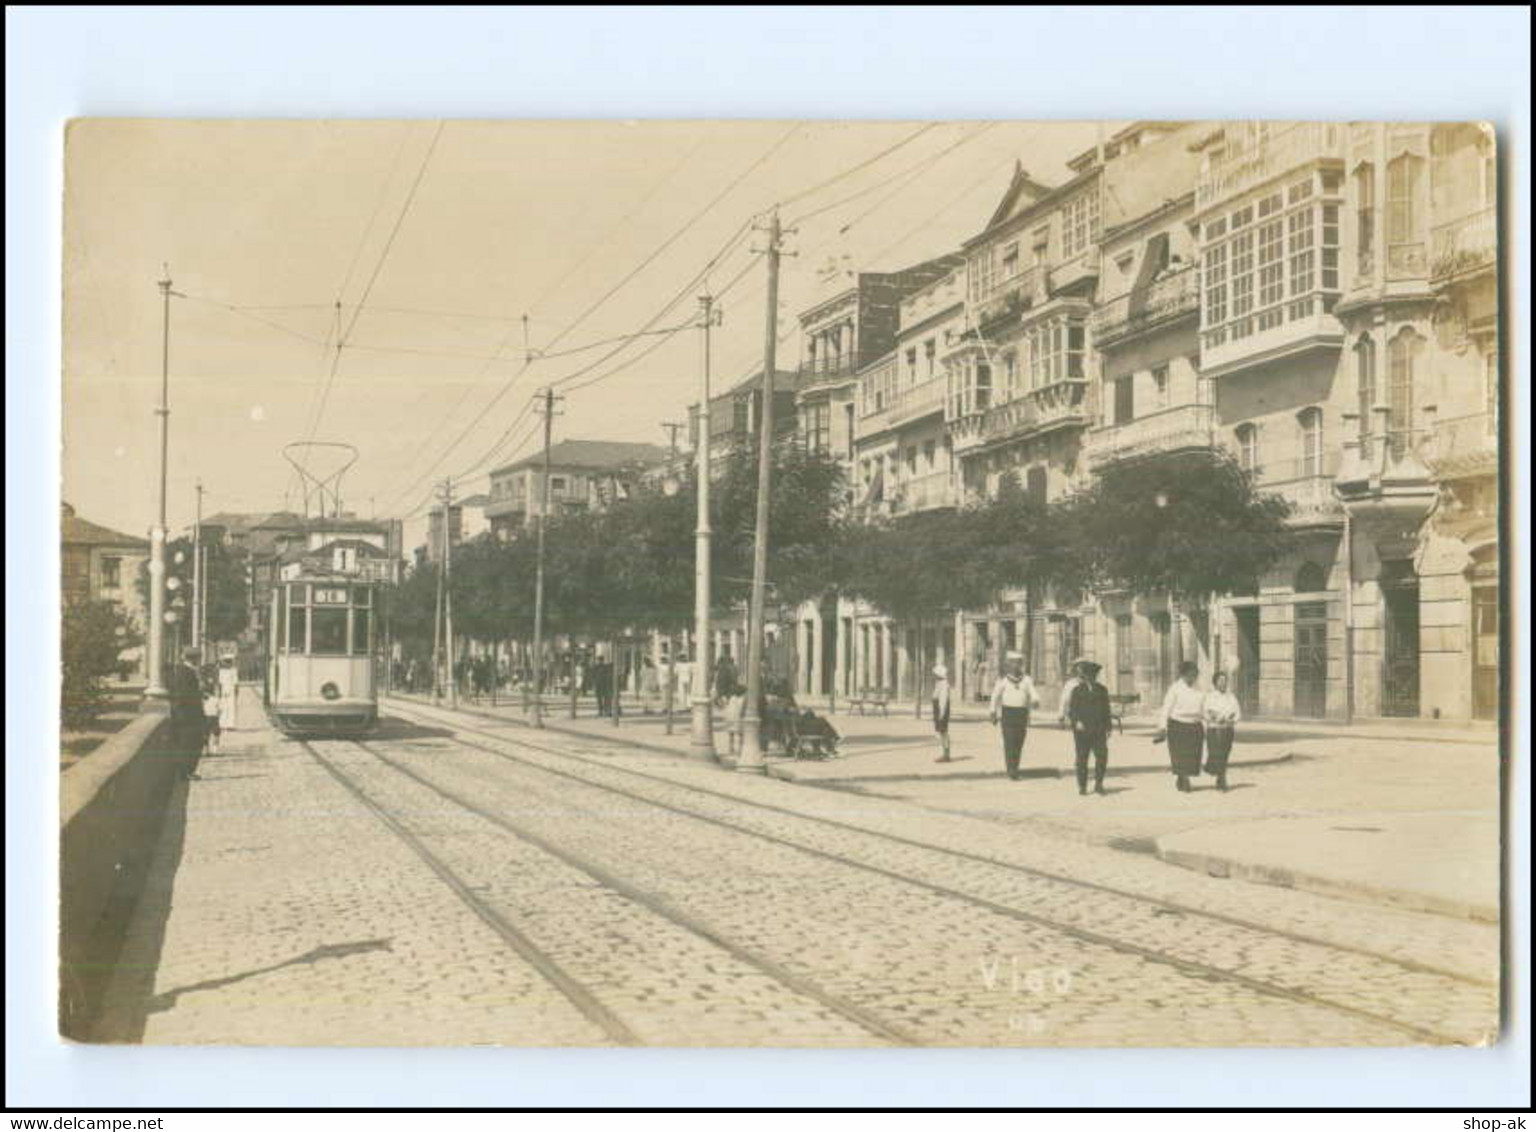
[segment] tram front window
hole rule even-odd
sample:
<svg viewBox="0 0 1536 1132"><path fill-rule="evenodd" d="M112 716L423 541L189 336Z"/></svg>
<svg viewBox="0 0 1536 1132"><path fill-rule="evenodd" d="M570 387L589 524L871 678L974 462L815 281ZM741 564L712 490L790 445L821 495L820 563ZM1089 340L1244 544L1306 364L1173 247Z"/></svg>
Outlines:
<svg viewBox="0 0 1536 1132"><path fill-rule="evenodd" d="M313 617L311 631L311 653L317 655L346 655L348 651L347 628L347 610L343 608L316 608L312 611Z"/></svg>
<svg viewBox="0 0 1536 1132"><path fill-rule="evenodd" d="M370 610L363 608L353 609L353 630L351 651L353 655L368 655L370 651L369 644L369 622Z"/></svg>

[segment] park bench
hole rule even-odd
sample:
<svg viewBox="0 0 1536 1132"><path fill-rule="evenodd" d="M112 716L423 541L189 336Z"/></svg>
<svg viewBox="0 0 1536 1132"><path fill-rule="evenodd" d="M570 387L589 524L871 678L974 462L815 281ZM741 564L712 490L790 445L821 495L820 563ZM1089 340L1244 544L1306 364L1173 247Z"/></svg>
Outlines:
<svg viewBox="0 0 1536 1132"><path fill-rule="evenodd" d="M1133 708L1141 702L1141 697L1139 693L1130 693L1128 694L1112 694L1108 697L1111 707L1111 718L1116 726L1123 735L1123 717L1127 709Z"/></svg>
<svg viewBox="0 0 1536 1132"><path fill-rule="evenodd" d="M871 710L877 710L883 715L888 716L889 694L883 689L864 689L859 694L849 697L847 701L850 709L857 708L859 715L864 715L867 708Z"/></svg>

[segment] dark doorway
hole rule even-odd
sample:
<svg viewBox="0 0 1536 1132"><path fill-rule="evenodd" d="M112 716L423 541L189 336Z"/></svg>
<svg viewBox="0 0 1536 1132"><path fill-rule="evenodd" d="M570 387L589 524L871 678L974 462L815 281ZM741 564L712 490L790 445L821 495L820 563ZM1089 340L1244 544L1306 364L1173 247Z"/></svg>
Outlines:
<svg viewBox="0 0 1536 1132"><path fill-rule="evenodd" d="M1135 694L1133 627L1132 616L1127 614L1116 616L1115 623L1116 693L1122 695Z"/></svg>
<svg viewBox="0 0 1536 1132"><path fill-rule="evenodd" d="M1259 678L1260 634L1259 610L1254 606L1234 609L1236 629L1237 661L1235 686L1234 690L1244 715L1251 716L1259 714Z"/></svg>
<svg viewBox="0 0 1536 1132"><path fill-rule="evenodd" d="M1499 704L1499 589L1495 586L1482 586L1472 589L1473 647L1473 694L1472 712L1475 719L1497 719Z"/></svg>
<svg viewBox="0 0 1536 1132"><path fill-rule="evenodd" d="M1160 704L1172 682L1171 617L1167 612L1150 614L1149 619L1153 635L1154 653L1156 667L1155 676L1156 681L1155 698Z"/></svg>
<svg viewBox="0 0 1536 1132"><path fill-rule="evenodd" d="M1327 626L1326 603L1299 603L1295 608L1294 641L1294 714L1299 717L1322 718L1326 715L1327 653Z"/></svg>
<svg viewBox="0 0 1536 1132"><path fill-rule="evenodd" d="M1393 571L1390 575L1384 574L1382 582L1385 628L1383 682L1383 715L1415 718L1419 713L1419 655L1419 583L1411 568Z"/></svg>
<svg viewBox="0 0 1536 1132"><path fill-rule="evenodd" d="M823 603L821 615L822 634L820 668L820 695L833 695L836 676L836 664L839 620L836 614L836 605L834 600Z"/></svg>

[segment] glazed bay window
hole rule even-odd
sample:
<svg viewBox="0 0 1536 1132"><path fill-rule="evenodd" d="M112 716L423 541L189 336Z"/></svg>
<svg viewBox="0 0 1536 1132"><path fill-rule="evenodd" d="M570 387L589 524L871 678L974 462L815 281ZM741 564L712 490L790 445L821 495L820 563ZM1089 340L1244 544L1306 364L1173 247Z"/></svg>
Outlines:
<svg viewBox="0 0 1536 1132"><path fill-rule="evenodd" d="M1084 356L1086 337L1082 320L1061 315L1053 318L1041 320L1030 327L1026 334L1029 352L1029 367L1030 389L1036 389L1065 380L1077 380L1085 377Z"/></svg>
<svg viewBox="0 0 1536 1132"><path fill-rule="evenodd" d="M814 454L826 453L830 452L830 433L831 405L827 401L805 405L804 422L804 441L807 451Z"/></svg>
<svg viewBox="0 0 1536 1132"><path fill-rule="evenodd" d="M1202 327L1204 347L1210 348L1259 334L1333 308L1339 286L1340 205L1321 198L1312 176L1206 223L1203 229L1202 267Z"/></svg>
<svg viewBox="0 0 1536 1132"><path fill-rule="evenodd" d="M984 411L991 406L991 368L981 357L969 356L955 362L950 368L950 420Z"/></svg>
<svg viewBox="0 0 1536 1132"><path fill-rule="evenodd" d="M1085 250L1097 239L1099 223L1099 196L1097 186L1094 186L1068 203L1062 210L1062 260L1070 260Z"/></svg>
<svg viewBox="0 0 1536 1132"><path fill-rule="evenodd" d="M969 275L969 296L972 303L979 302L992 294L998 284L998 272L997 249L989 246L978 251L971 259Z"/></svg>

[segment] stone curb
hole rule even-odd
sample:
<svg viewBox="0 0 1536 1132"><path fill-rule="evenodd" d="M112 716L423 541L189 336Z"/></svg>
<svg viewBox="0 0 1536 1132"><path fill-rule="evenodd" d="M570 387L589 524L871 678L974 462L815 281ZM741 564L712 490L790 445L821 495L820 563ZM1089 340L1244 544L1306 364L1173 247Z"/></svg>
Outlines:
<svg viewBox="0 0 1536 1132"><path fill-rule="evenodd" d="M1154 838L1156 854L1164 862L1215 877L1295 889L1332 897L1481 922L1497 924L1501 918L1498 906L1452 899L1369 882L1329 877L1285 867L1243 861L1222 853L1178 848L1167 843L1179 838L1179 833Z"/></svg>

